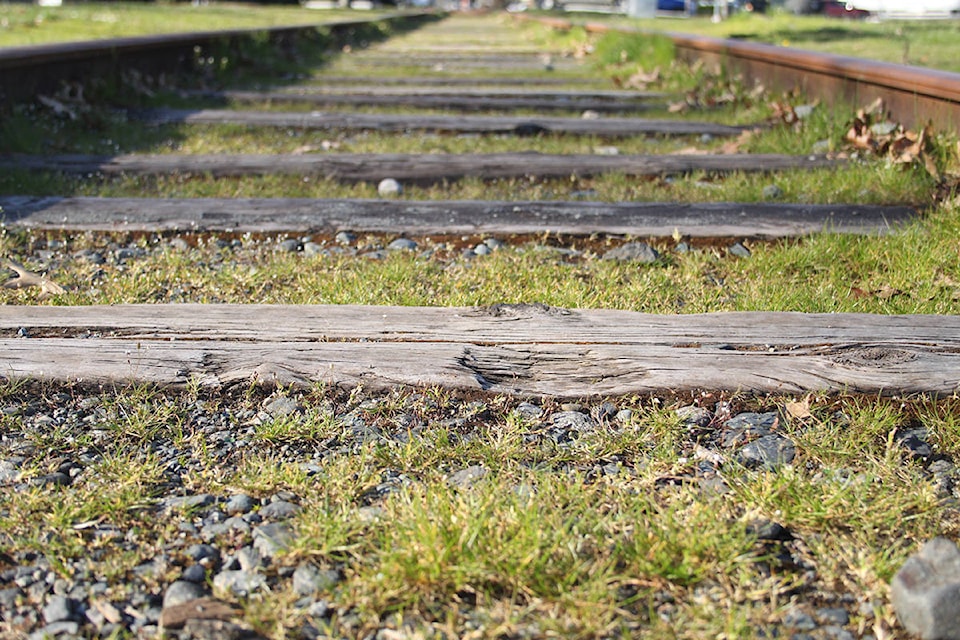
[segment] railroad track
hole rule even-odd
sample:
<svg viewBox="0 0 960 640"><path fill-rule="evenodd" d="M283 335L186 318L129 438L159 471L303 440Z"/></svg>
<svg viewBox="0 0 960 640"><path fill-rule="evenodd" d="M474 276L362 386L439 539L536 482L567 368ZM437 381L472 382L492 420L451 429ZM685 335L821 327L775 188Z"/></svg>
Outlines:
<svg viewBox="0 0 960 640"><path fill-rule="evenodd" d="M199 103L270 104L272 109L135 109L126 116L149 127L228 125L254 130L269 128L307 132L372 132L405 136L418 131L444 135L591 137L609 142L646 136L736 137L751 127L637 116L664 111L664 93L618 91L582 86L583 62L551 52L516 51L453 55L450 48L430 51L434 77L427 83L406 88L358 90L345 72L364 67L371 53L351 53L329 73L332 79L295 90L185 92L181 96ZM383 202L367 200L214 199L199 200L80 198L31 198L15 194L0 199L6 226L39 229L102 229L140 231L336 233L341 232L473 234L621 234L627 236L769 238L794 236L825 228L852 233L885 233L914 215L904 207L844 205L613 203L539 202ZM629 178L708 173L791 171L836 166L839 161L826 156L770 154L625 154L614 148L616 155L529 153L317 153L229 154L9 155L0 159L3 169L119 177L320 175L340 181L372 183L388 177L408 184L440 184L468 179L584 179L613 172ZM792 327L781 335L754 339L745 335L731 348L722 317L671 319L679 327L689 326L687 339L640 340L635 347L644 353L666 348L652 363L645 357L631 365L637 374L612 373L615 384L594 389L620 393L702 388L704 381L689 373L702 367L691 363L687 374L657 378L655 361L697 354L722 372L741 368L746 374L709 378L725 389L773 392L782 390L951 391L960 378L952 347L941 340L909 340L895 332L899 317L876 321L890 324L891 336L877 326L864 324L864 333L829 341L830 327L819 326L820 346L811 353L795 341L795 327L762 314L742 322ZM68 354L71 338L58 338L42 351L43 337L24 343L8 336L4 342L12 370L57 379L113 380L144 376L154 382L183 384L196 375L207 381L234 381L251 372L216 355L219 371L208 367L211 357L185 341L183 357L138 333L141 357L158 363L131 371L121 337L115 365L99 362L92 370L78 373L86 341L76 355L53 361L47 353ZM536 356L500 377L513 380L513 385L494 385L467 365L471 332L466 330L464 340L449 356L430 358L440 369L401 379L407 384L447 382L458 389L511 389L517 393L588 395L591 385L524 384L543 376ZM357 376L338 367L319 375L324 354L312 354L297 371L269 372L284 380L358 383ZM468 61L493 78L469 89L434 84L452 71L436 64ZM570 327L545 340L554 352L567 340L571 359L582 358L579 311L563 317ZM505 70L538 81L566 80L571 88L518 90L512 85L500 85L496 73ZM108 322L91 317L82 324L104 327L107 335L122 334L124 309L113 308ZM23 310L3 308L0 328L10 336L23 328ZM363 380L389 386L399 379L372 366ZM385 342L377 333L347 338L331 325L331 340ZM527 115L461 115L461 111L498 111L527 108ZM801 363L795 376L783 374L781 363L794 357ZM372 83L389 54L372 54ZM352 112L358 106L408 110L404 113ZM282 348L298 353L319 347L285 341ZM580 113L597 108L620 114L583 119ZM869 348L877 357L866 360L841 355ZM568 115L539 116L545 101ZM508 327L521 326L511 319L500 341L509 346L515 339ZM328 111L283 111L304 102ZM410 108L446 109L436 116L409 113ZM449 323L472 313L450 308ZM203 347L215 354L228 346L213 341ZM761 345L780 345L754 362ZM823 325L833 319L810 315L805 322ZM953 329L944 318L942 334L944 341ZM774 363L780 373L772 376L762 370ZM211 320L207 332L212 335L219 321ZM634 323L649 323L648 317L636 316ZM409 72L423 75L420 65Z"/></svg>
<svg viewBox="0 0 960 640"><path fill-rule="evenodd" d="M515 27L494 17L453 16L377 47L348 49L306 78L228 86L159 87L103 111L68 94L44 96L47 110L22 112L66 125L45 129L47 151L0 154L3 247L44 276L8 262L23 303L0 306L3 418L36 425L38 446L10 426L15 456L0 448L0 482L28 489L38 498L29 516L44 515L43 495L69 489L70 475L116 442L146 450L116 463L119 468L161 466L165 494L122 501L121 515L93 510L59 518L49 539L5 525L0 532L19 544L10 557L0 552L0 571L18 580L4 602L19 613L2 631L84 633L155 634L164 628L181 638L321 636L403 638L401 631L490 636L677 634L674 623L714 636L795 632L783 599L844 629L887 633L893 615L864 550L855 525L827 545L818 534L859 510L898 513L896 504L860 492L904 482L921 494L901 516L912 527L932 509L911 473L929 483L933 471L911 467L868 483L803 451L794 470L792 447L814 451L817 426L874 433L843 465L876 455L886 465L926 436L877 412L867 428L834 406L834 397L908 404L911 396L954 398L960 384L960 320L955 314L855 313L772 311L644 313L661 300L687 312L686 292L664 278L642 287L649 275L694 256L674 277L704 280L713 309L729 303L718 263L750 260L750 247L799 247L825 234L883 239L912 228L927 213L913 204L856 202L864 189L840 203L790 202L776 194L744 202L710 197L726 182L744 181L759 194L778 180L829 179L855 162L836 153L740 153L735 146L774 128L769 122L716 123L716 113L668 114L669 92L610 91L587 61L521 45ZM507 522L497 507L471 502L491 466L510 476L505 449L472 450L506 437L484 429L503 416L519 429L517 474L546 472L529 486L508 482L512 513L538 513L531 530L571 530L545 564L600 555L615 574L601 586L613 596L576 592L581 576L573 564L539 586L524 577L500 583L501 566L417 601L407 594L453 574L459 553L488 538L495 542L479 563L496 559L518 532L466 534L464 521ZM410 504L389 513L391 495L405 495L415 474L471 513L448 515L440 505L423 507L423 531L449 519L451 536L417 548L414 532L388 535ZM125 557L91 589L77 574L85 547L72 548L59 573L32 582L32 561L64 538L94 545L97 558L122 545ZM654 495L614 529L579 535L586 514L609 508L606 490L627 475L638 480L616 504ZM861 501L821 525L822 502L783 515L777 500L810 486L805 465L825 469L814 481L837 505L852 492ZM429 565L426 574L407 573L383 595L366 585L392 580L364 539L380 535L385 552L409 547ZM608 399L638 398L656 416L664 403L683 404L686 414L664 418L676 445L660 432L630 433L633 418ZM97 432L99 403L127 426L75 454L68 440L40 433L62 422ZM559 494L580 475L600 491L561 523L540 524L555 509L524 503ZM712 544L691 544L683 535L715 536L714 519L743 531L744 543L720 545L718 567L683 569L686 558L714 555ZM610 309L590 308L610 292L579 288L582 304L542 304L589 277L595 267L609 289L624 289ZM151 426L167 414L152 390L188 399L179 437ZM482 298L519 277L542 278L538 298L506 301ZM638 518L679 495L689 519L657 527ZM850 276L849 297L898 301L925 292L867 288ZM480 304L429 305L447 274L458 280L448 298L480 291ZM784 263L780 272L833 270L832 255ZM651 200L643 194L682 183L699 201ZM681 451L649 477L636 470L672 447ZM918 404L912 420L955 411L957 404ZM746 603L742 629L722 612L726 598ZM314 400L330 408L330 419L306 433ZM57 620L51 590L68 595L74 611ZM423 291L427 304L399 304L393 291ZM740 454L762 439L778 450L751 460ZM244 512L227 493L255 494L262 502ZM565 267L566 278L542 277L530 264ZM623 550L638 545L640 563L621 570ZM945 292L957 288L949 264L936 277ZM357 463L335 482L330 469L346 459ZM34 457L47 473L21 471L17 465ZM49 442L70 459L32 453ZM757 409L736 428L729 420L738 409ZM728 576L757 568L752 582L737 583ZM423 432L450 431L419 449ZM355 278L351 304L334 304ZM517 258L485 264L513 245ZM531 540L522 539L522 564L530 561ZM147 396L145 406L110 395ZM825 566L842 555L837 579ZM876 552L889 572L889 545ZM288 517L303 535L294 544Z"/></svg>

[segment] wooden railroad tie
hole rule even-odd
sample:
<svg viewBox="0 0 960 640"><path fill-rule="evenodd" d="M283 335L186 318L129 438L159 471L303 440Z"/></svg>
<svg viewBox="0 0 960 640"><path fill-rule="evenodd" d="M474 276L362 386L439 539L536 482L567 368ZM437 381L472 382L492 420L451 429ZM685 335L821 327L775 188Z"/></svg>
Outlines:
<svg viewBox="0 0 960 640"><path fill-rule="evenodd" d="M319 383L380 389L404 384L522 395L568 397L695 391L700 389L771 393L838 392L954 394L960 386L960 316L888 316L857 314L733 313L664 316L622 311L568 310L536 305L502 305L474 308L323 306L201 305L190 304L75 307L0 307L0 337L5 377L99 384L144 383L179 386L193 381L214 388L236 384L307 385Z"/></svg>
<svg viewBox="0 0 960 640"><path fill-rule="evenodd" d="M917 216L916 210L904 206L705 203L649 203L461 201L418 201L367 199L327 199L287 198L253 199L213 198L183 199L0 196L0 222L11 228L125 231L225 231L265 233L333 233L340 231L422 234L526 234L557 233L586 235L596 233L667 237L677 233L686 237L792 237L823 231L875 235L889 233Z"/></svg>

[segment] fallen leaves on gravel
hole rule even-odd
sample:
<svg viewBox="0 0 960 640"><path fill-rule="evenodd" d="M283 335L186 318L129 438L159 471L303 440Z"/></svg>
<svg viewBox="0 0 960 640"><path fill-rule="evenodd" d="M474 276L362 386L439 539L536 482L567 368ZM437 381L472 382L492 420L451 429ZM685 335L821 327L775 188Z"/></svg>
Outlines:
<svg viewBox="0 0 960 640"><path fill-rule="evenodd" d="M856 150L863 151L887 158L893 163L907 166L919 164L934 178L939 180L941 176L933 156L933 132L929 125L918 131L905 130L902 124L888 120L882 99L878 99L868 106L859 110L845 136L847 143Z"/></svg>

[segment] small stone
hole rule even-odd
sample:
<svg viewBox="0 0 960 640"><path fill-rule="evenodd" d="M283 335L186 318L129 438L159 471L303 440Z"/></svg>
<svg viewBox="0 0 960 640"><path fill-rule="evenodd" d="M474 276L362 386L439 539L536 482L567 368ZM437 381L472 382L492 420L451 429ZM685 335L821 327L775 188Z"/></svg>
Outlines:
<svg viewBox="0 0 960 640"><path fill-rule="evenodd" d="M163 601L163 608L174 606L202 597L206 595L203 587L198 582L179 580L170 584L164 592Z"/></svg>
<svg viewBox="0 0 960 640"><path fill-rule="evenodd" d="M304 256L311 257L323 254L324 250L323 246L317 243L311 241L303 244L302 249Z"/></svg>
<svg viewBox="0 0 960 640"><path fill-rule="evenodd" d="M338 244L345 245L350 245L354 244L357 240L357 236L353 233L348 231L341 231L336 234L334 239Z"/></svg>
<svg viewBox="0 0 960 640"><path fill-rule="evenodd" d="M601 117L599 112L594 110L586 110L581 113L581 119L586 120L597 120Z"/></svg>
<svg viewBox="0 0 960 640"><path fill-rule="evenodd" d="M54 595L43 608L42 613L44 621L49 624L69 620L73 618L74 604L68 597L58 595Z"/></svg>
<svg viewBox="0 0 960 640"><path fill-rule="evenodd" d="M750 257L752 255L750 250L746 246L739 242L738 242L730 246L728 250L730 254L737 257L746 258Z"/></svg>
<svg viewBox="0 0 960 640"><path fill-rule="evenodd" d="M766 200L773 200L781 198L784 194L783 190L778 185L772 184L763 187L762 192L762 197Z"/></svg>
<svg viewBox="0 0 960 640"><path fill-rule="evenodd" d="M748 535L754 535L758 540L773 541L788 541L794 539L788 530L778 523L770 520L761 519L752 521L746 525L746 531Z"/></svg>
<svg viewBox="0 0 960 640"><path fill-rule="evenodd" d="M652 263L657 261L660 257L657 251L645 243L641 242L632 242L608 251L602 255L602 259L606 260L629 261L645 263Z"/></svg>
<svg viewBox="0 0 960 640"><path fill-rule="evenodd" d="M251 571L241 570L229 570L218 573L214 578L213 585L215 590L224 593L228 593L242 597L249 595L267 587L267 583L266 579L262 574Z"/></svg>
<svg viewBox="0 0 960 640"><path fill-rule="evenodd" d="M783 625L793 629L804 630L813 630L818 626L812 616L798 609L792 609L786 613L783 619Z"/></svg>
<svg viewBox="0 0 960 640"><path fill-rule="evenodd" d="M483 478L488 475L489 471L484 467L477 465L473 465L464 469L458 471L452 474L448 477L448 481L451 486L464 489L471 487Z"/></svg>
<svg viewBox="0 0 960 640"><path fill-rule="evenodd" d="M263 403L263 408L271 417L276 418L286 417L300 412L302 409L299 403L295 400L286 396L274 396Z"/></svg>
<svg viewBox="0 0 960 640"><path fill-rule="evenodd" d="M710 424L713 418L712 412L707 409L693 405L689 405L678 408L675 413L680 418L684 424L693 425L704 427Z"/></svg>
<svg viewBox="0 0 960 640"><path fill-rule="evenodd" d="M22 592L19 588L14 586L9 588L0 589L0 610L11 610L16 604L17 599L19 598Z"/></svg>
<svg viewBox="0 0 960 640"><path fill-rule="evenodd" d="M893 578L891 585L891 598L894 609L901 623L908 632L919 636L924 640L960 638L960 552L955 544L947 538L937 537L927 542L919 551L908 559Z"/></svg>
<svg viewBox="0 0 960 640"><path fill-rule="evenodd" d="M603 155L612 156L619 155L620 151L618 147L614 146L598 146L593 149L595 155Z"/></svg>
<svg viewBox="0 0 960 640"><path fill-rule="evenodd" d="M300 250L301 246L298 240L294 239L287 239L280 242L277 246L277 250L281 252L295 252Z"/></svg>
<svg viewBox="0 0 960 640"><path fill-rule="evenodd" d="M265 557L271 558L288 548L293 541L293 535L290 529L284 525L270 523L261 525L255 528L253 532L253 546Z"/></svg>
<svg viewBox="0 0 960 640"><path fill-rule="evenodd" d="M731 418L724 423L725 428L730 429L751 427L764 430L764 433L778 423L778 415L774 412L759 413L749 412L745 412Z"/></svg>
<svg viewBox="0 0 960 640"><path fill-rule="evenodd" d="M388 244L387 249L393 251L407 250L412 251L416 250L418 246L416 242L407 238L397 238Z"/></svg>
<svg viewBox="0 0 960 640"><path fill-rule="evenodd" d="M46 640L58 636L63 636L76 637L79 632L79 623L72 621L59 621L47 625L29 636L30 640Z"/></svg>
<svg viewBox="0 0 960 640"><path fill-rule="evenodd" d="M617 421L622 424L629 422L632 418L635 412L631 409L627 408L618 411L615 417Z"/></svg>
<svg viewBox="0 0 960 640"><path fill-rule="evenodd" d="M294 572L292 578L292 587L295 593L302 596L312 595L317 592L326 591L333 588L339 581L339 573L333 570L321 570L311 564L305 563L298 566Z"/></svg>
<svg viewBox="0 0 960 640"><path fill-rule="evenodd" d="M816 106L815 104L807 104L803 105L799 105L795 106L793 110L798 119L802 120L808 118L813 112Z"/></svg>
<svg viewBox="0 0 960 640"><path fill-rule="evenodd" d="M237 560L241 569L245 571L252 571L262 566L262 558L260 553L254 548L250 546L245 546L237 551Z"/></svg>
<svg viewBox="0 0 960 640"><path fill-rule="evenodd" d="M513 411L524 418L533 420L542 417L544 412L542 408L529 402L521 402Z"/></svg>
<svg viewBox="0 0 960 640"><path fill-rule="evenodd" d="M496 238L487 238L482 242L490 249L495 251L506 247L506 243Z"/></svg>
<svg viewBox="0 0 960 640"><path fill-rule="evenodd" d="M194 544L186 549L185 554L190 558L196 562L201 562L206 561L213 564L219 563L221 558L219 550L214 546L207 544Z"/></svg>
<svg viewBox="0 0 960 640"><path fill-rule="evenodd" d="M177 237L173 238L169 241L169 245L171 249L182 252L187 252L190 248L189 244L183 238Z"/></svg>
<svg viewBox="0 0 960 640"><path fill-rule="evenodd" d="M795 458L796 448L792 441L778 434L771 434L760 438L743 446L738 453L737 457L739 462L749 468L762 467L770 471L775 471L785 464L789 464Z"/></svg>
<svg viewBox="0 0 960 640"><path fill-rule="evenodd" d="M896 439L900 446L907 450L914 459L927 459L933 455L932 447L926 441L927 434L925 429L911 429L899 433Z"/></svg>
<svg viewBox="0 0 960 640"><path fill-rule="evenodd" d="M288 501L280 500L263 506L258 512L262 517L274 520L281 520L289 518L297 514L300 510L299 506Z"/></svg>
<svg viewBox="0 0 960 640"><path fill-rule="evenodd" d="M242 514L250 512L253 508L255 504L253 497L243 494L237 494L228 499L224 507L225 512L229 514Z"/></svg>
<svg viewBox="0 0 960 640"><path fill-rule="evenodd" d="M491 253L491 249L485 244L482 243L477 245L473 249L473 253L478 256L484 255L488 255Z"/></svg>
<svg viewBox="0 0 960 640"><path fill-rule="evenodd" d="M556 427L568 430L574 430L580 432L591 431L596 428L596 424L591 417L578 411L565 411L555 413L551 416L552 424Z"/></svg>
<svg viewBox="0 0 960 640"><path fill-rule="evenodd" d="M849 614L845 609L839 608L822 608L816 610L815 614L818 620L823 624L837 625L842 626L848 624L850 620Z"/></svg>
<svg viewBox="0 0 960 640"><path fill-rule="evenodd" d="M402 187L398 181L392 178L388 178L380 181L377 188L379 196L386 198L399 196L402 192Z"/></svg>
<svg viewBox="0 0 960 640"><path fill-rule="evenodd" d="M168 498L164 501L164 505L168 508L187 510L199 509L210 505L215 502L215 497L207 493L190 496L185 496Z"/></svg>
<svg viewBox="0 0 960 640"><path fill-rule="evenodd" d="M197 583L203 583L206 579L206 569L200 564L193 564L182 572L181 576L181 580Z"/></svg>
<svg viewBox="0 0 960 640"><path fill-rule="evenodd" d="M66 486L71 484L72 480L69 475L61 472L55 472L48 474L42 475L35 478L31 479L30 484L37 486Z"/></svg>

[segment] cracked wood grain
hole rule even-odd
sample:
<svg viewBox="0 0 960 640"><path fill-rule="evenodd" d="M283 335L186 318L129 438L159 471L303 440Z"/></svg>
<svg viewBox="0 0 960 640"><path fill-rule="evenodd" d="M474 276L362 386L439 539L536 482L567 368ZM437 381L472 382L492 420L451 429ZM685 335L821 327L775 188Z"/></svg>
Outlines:
<svg viewBox="0 0 960 640"><path fill-rule="evenodd" d="M954 393L960 384L960 318L953 316L879 316L860 314L742 313L663 316L622 311L566 310L537 305L500 305L478 308L438 308L236 305L133 305L110 307L0 307L0 372L7 377L29 377L100 384L134 382L181 386L192 379L211 387L256 383L305 386L317 383L382 389L398 385L431 386L519 395L570 397L709 390L794 393L809 391L885 393ZM32 338L14 338L20 327Z"/></svg>

